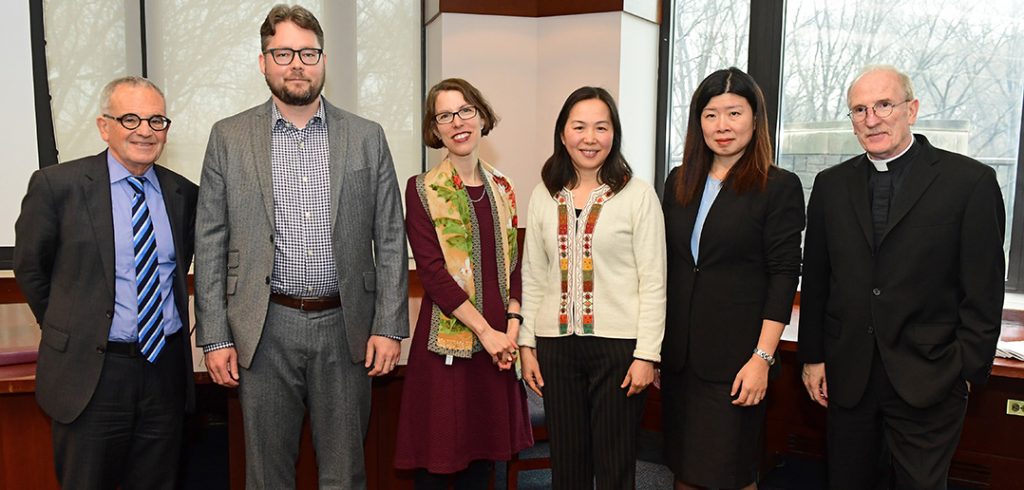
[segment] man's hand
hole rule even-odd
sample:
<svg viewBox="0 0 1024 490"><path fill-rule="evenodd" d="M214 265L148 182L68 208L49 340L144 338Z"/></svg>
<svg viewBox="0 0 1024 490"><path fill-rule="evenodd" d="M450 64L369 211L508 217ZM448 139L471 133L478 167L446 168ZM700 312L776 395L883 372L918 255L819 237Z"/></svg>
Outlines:
<svg viewBox="0 0 1024 490"><path fill-rule="evenodd" d="M212 379L216 384L227 387L237 387L239 377L237 361L237 352L234 346L210 351L204 355L205 363L208 371Z"/></svg>
<svg viewBox="0 0 1024 490"><path fill-rule="evenodd" d="M804 364L802 372L802 380L812 400L824 407L828 407L828 392L825 367L825 363L816 363L812 364Z"/></svg>
<svg viewBox="0 0 1024 490"><path fill-rule="evenodd" d="M401 353L401 345L400 341L379 335L371 335L367 343L367 347L365 355L365 368L373 368L368 372L368 376L374 377L388 374L396 367Z"/></svg>
<svg viewBox="0 0 1024 490"><path fill-rule="evenodd" d="M650 361L638 359L634 359L629 368L620 387L624 389L628 387L627 397L642 393L654 380L655 374L654 363Z"/></svg>

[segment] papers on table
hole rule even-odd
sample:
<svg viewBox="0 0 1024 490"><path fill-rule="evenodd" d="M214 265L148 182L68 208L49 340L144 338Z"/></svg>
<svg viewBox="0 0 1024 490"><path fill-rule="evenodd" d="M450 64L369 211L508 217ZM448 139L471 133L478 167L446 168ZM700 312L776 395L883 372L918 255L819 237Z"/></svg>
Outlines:
<svg viewBox="0 0 1024 490"><path fill-rule="evenodd" d="M996 356L1024 361L1024 340L1018 341L998 341L996 352Z"/></svg>

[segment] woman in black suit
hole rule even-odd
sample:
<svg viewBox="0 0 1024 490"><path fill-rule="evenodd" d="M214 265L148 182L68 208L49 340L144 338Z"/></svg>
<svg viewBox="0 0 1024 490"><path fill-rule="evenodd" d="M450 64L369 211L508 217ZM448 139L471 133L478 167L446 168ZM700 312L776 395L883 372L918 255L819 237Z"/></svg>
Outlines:
<svg viewBox="0 0 1024 490"><path fill-rule="evenodd" d="M683 163L668 176L663 200L668 250L668 301L666 330L662 353L662 374L666 459L676 478L676 489L702 488L755 488L769 372L785 324L789 322L800 269L800 235L804 225L803 191L797 176L774 165L763 93L751 77L735 67L713 73L702 82L692 97Z"/></svg>

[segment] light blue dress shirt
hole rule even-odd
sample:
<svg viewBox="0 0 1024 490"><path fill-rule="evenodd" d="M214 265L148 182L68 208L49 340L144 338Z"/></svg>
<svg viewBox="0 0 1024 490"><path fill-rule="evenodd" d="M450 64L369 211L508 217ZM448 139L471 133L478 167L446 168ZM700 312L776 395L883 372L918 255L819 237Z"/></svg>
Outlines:
<svg viewBox="0 0 1024 490"><path fill-rule="evenodd" d="M701 233L706 219L710 209L721 189L722 181L714 178L709 175L706 180L704 191L699 206L693 231L691 237L691 250L695 265L697 263Z"/></svg>
<svg viewBox="0 0 1024 490"><path fill-rule="evenodd" d="M132 225L131 227L131 203L134 192L126 180L131 174L107 151L107 164L110 177L112 214L114 230L115 264L115 295L114 316L108 337L110 341L127 342L137 342L138 333L137 318L137 292ZM146 180L144 187L147 203L156 233L157 255L163 316L162 325L165 335L170 335L180 330L182 323L174 301L173 288L175 269L175 253L173 238L159 182L155 171L152 166L143 176Z"/></svg>

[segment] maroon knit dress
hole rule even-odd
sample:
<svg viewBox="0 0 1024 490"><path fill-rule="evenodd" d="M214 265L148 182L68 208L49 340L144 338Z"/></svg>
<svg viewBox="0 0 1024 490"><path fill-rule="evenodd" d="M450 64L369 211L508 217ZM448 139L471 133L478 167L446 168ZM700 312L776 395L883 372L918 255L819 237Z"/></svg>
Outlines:
<svg viewBox="0 0 1024 490"><path fill-rule="evenodd" d="M417 272L424 289L424 295L410 350L399 417L395 467L401 469L425 468L432 473L452 473L464 470L473 460L508 460L515 453L532 445L533 441L525 391L513 370L499 371L485 350L478 352L470 359L454 358L452 365L445 365L445 357L427 350L432 305L437 304L447 315L469 298L447 272L435 230L417 193L414 176L408 182L406 193L406 228L417 265ZM484 198L474 204L480 230L482 282L476 287L483 290L483 314L492 328L504 332L507 326L506 312L500 296L492 216L489 200ZM518 262L511 274L510 296L518 300L521 296L521 275ZM481 197L482 187L467 187L472 200Z"/></svg>

